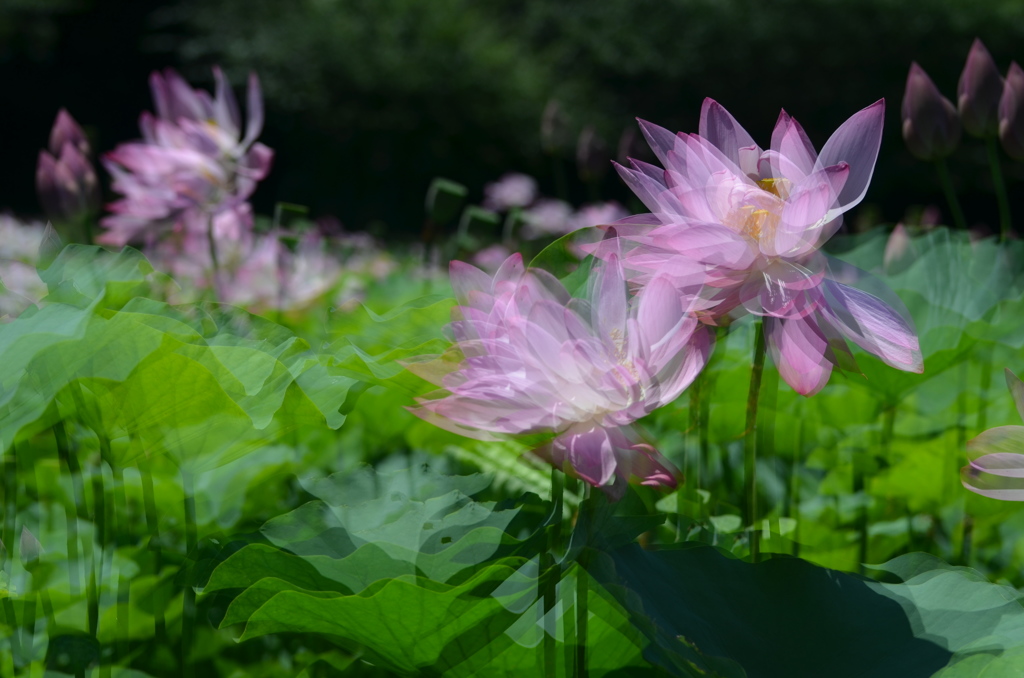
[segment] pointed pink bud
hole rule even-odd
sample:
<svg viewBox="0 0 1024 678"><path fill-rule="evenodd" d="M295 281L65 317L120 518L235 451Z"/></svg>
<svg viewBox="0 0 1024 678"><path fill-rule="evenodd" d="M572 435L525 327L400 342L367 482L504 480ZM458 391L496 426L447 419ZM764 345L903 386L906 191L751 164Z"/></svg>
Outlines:
<svg viewBox="0 0 1024 678"><path fill-rule="evenodd" d="M989 137L998 133L999 123L998 111L1003 89L1003 79L991 55L979 39L974 40L958 85L958 108L964 128L969 134L979 137Z"/></svg>
<svg viewBox="0 0 1024 678"><path fill-rule="evenodd" d="M55 156L59 154L64 145L69 143L76 147L83 155L88 156L91 152L89 144L84 131L67 111L68 110L61 108L58 113L49 138L49 150Z"/></svg>
<svg viewBox="0 0 1024 678"><path fill-rule="evenodd" d="M1013 158L1019 160L1024 159L1024 70L1016 62L1012 62L1009 69L999 107L999 137L1005 151Z"/></svg>
<svg viewBox="0 0 1024 678"><path fill-rule="evenodd" d="M950 100L943 96L925 71L917 63L911 63L902 106L902 132L908 148L915 157L928 161L937 160L950 154L959 142L961 131L960 121L956 109Z"/></svg>

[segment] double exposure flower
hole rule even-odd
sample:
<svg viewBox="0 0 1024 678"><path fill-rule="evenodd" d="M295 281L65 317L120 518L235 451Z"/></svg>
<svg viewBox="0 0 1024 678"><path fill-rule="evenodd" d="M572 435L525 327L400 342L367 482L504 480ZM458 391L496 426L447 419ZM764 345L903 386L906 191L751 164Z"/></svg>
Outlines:
<svg viewBox="0 0 1024 678"><path fill-rule="evenodd" d="M693 298L697 314L708 324L719 324L745 312L763 317L768 347L784 380L800 393L810 396L825 385L833 368L847 351L844 336L898 369L921 372L922 363L917 336L902 315L880 299L836 280L819 248L839 228L841 215L862 200L870 181L881 138L884 104L880 101L855 114L834 133L818 155L801 126L783 110L773 132L771 148L764 151L723 107L709 99L703 105L699 134L675 134L644 121L640 126L665 169L635 161L630 169L619 167L620 174L652 213L625 218L614 226L624 245L605 240L593 250L602 258L619 246L625 248L624 263L634 284L645 285L656 276L667 277L685 298Z"/></svg>
<svg viewBox="0 0 1024 678"><path fill-rule="evenodd" d="M675 486L675 473L653 448L641 442L630 424L677 397L703 368L709 352L708 332L690 314L666 277L657 276L631 301L617 260L614 256L596 270L589 282L589 301L571 297L558 280L542 270L524 270L521 255L509 256L493 277L468 264L453 261L450 275L458 302L452 327L459 363L424 358L406 364L407 368L445 390L420 399L414 414L439 426L473 438L492 440L512 436L540 434L550 439L535 450L540 456L618 499L632 477L647 485Z"/></svg>
<svg viewBox="0 0 1024 678"><path fill-rule="evenodd" d="M1003 149L1013 158L1019 160L1024 159L1024 70L1016 62L1012 62L1008 71L999 107L999 136Z"/></svg>
<svg viewBox="0 0 1024 678"><path fill-rule="evenodd" d="M920 159L930 161L942 158L950 154L956 148L961 136L960 120L953 103L943 96L926 72L917 63L912 63L908 75L902 107L902 134L910 152Z"/></svg>
<svg viewBox="0 0 1024 678"><path fill-rule="evenodd" d="M152 74L150 83L157 114L143 113L140 122L143 140L120 145L106 157L104 164L113 176L113 189L124 196L109 207L113 213L101 222L108 229L99 240L120 246L141 237L151 242L169 229L187 238L191 235L206 237L207 229L212 229L216 240L235 238L252 226L251 209L246 201L269 170L273 152L263 144L256 142L263 125L263 107L258 78L251 73L248 85L248 118L243 129L237 102L223 73L215 67L216 92L214 96L202 90L194 90L173 70Z"/></svg>
<svg viewBox="0 0 1024 678"><path fill-rule="evenodd" d="M980 495L996 499L1012 501L1024 501L1024 426L1001 426L986 430L967 443L967 448L970 464L961 469L961 481L965 488ZM1005 378L1019 414L1024 420L1024 384L1011 370L1005 369Z"/></svg>
<svg viewBox="0 0 1024 678"><path fill-rule="evenodd" d="M979 38L974 40L958 84L958 108L964 129L971 135L979 137L990 137L998 133L999 125L999 107L1004 85L1003 79L992 57Z"/></svg>
<svg viewBox="0 0 1024 678"><path fill-rule="evenodd" d="M40 151L37 164L36 177L37 192L45 212L52 219L61 221L79 218L98 208L100 198L98 180L92 163L89 159L90 147L82 129L66 110L61 109L51 130L48 150Z"/></svg>

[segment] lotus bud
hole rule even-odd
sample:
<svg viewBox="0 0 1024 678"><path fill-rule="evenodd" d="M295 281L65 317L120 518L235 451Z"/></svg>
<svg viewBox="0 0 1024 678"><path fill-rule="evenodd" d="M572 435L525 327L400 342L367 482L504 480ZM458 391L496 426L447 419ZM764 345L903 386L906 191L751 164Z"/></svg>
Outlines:
<svg viewBox="0 0 1024 678"><path fill-rule="evenodd" d="M45 212L54 220L68 220L77 218L97 208L100 200L98 181L92 165L76 146L70 142L66 142L60 152L59 158L55 158L45 150L40 152L36 174L37 191Z"/></svg>
<svg viewBox="0 0 1024 678"><path fill-rule="evenodd" d="M957 111L951 101L944 97L924 70L917 63L912 63L908 75L902 107L902 133L909 150L917 158L928 161L934 161L949 155L955 148L961 136L961 129Z"/></svg>
<svg viewBox="0 0 1024 678"><path fill-rule="evenodd" d="M598 182L605 175L610 167L610 159L606 144L597 134L593 126L587 126L582 131L578 139L576 160L580 178L585 182Z"/></svg>
<svg viewBox="0 0 1024 678"><path fill-rule="evenodd" d="M23 566L28 567L37 561L43 552L43 548L37 538L24 525L20 538L20 555Z"/></svg>
<svg viewBox="0 0 1024 678"><path fill-rule="evenodd" d="M648 162L655 162L656 158L643 136L637 129L635 125L631 125L625 128L619 140L616 157L619 165L629 166L632 159Z"/></svg>
<svg viewBox="0 0 1024 678"><path fill-rule="evenodd" d="M551 99L546 106L542 114L541 125L541 142L544 152L550 155L558 155L571 141L568 119L560 103L555 99Z"/></svg>
<svg viewBox="0 0 1024 678"><path fill-rule="evenodd" d="M89 144L84 131L67 111L62 108L58 113L49 138L49 150L55 156L61 153L64 146L70 142L84 156L88 156L91 152Z"/></svg>
<svg viewBox="0 0 1024 678"><path fill-rule="evenodd" d="M917 255L908 231L902 223L898 223L894 228L887 241L883 257L883 268L887 275L894 275L907 269L916 259Z"/></svg>
<svg viewBox="0 0 1024 678"><path fill-rule="evenodd" d="M999 136L1003 147L1007 154L1013 158L1019 160L1024 159L1024 70L1016 62L1012 62L1008 72L999 107Z"/></svg>
<svg viewBox="0 0 1024 678"><path fill-rule="evenodd" d="M958 108L964 129L971 135L979 137L989 137L997 134L999 127L999 108L1004 84L1003 79L991 55L979 39L974 40L958 85Z"/></svg>

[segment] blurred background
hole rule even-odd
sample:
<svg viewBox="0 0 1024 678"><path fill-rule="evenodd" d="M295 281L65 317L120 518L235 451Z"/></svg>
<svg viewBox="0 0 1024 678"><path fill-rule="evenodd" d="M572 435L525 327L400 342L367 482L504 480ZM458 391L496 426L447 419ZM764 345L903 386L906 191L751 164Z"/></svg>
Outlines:
<svg viewBox="0 0 1024 678"><path fill-rule="evenodd" d="M544 194L578 203L597 199L616 200L640 212L608 161L647 153L633 118L641 117L673 130L696 131L702 98L717 98L765 147L782 106L803 124L818 148L849 115L884 96L887 102L886 132L874 179L866 200L847 222L852 228L919 219L923 207L938 206L941 224L950 221L933 166L911 157L900 136L900 104L911 60L924 67L945 95L955 101L956 83L972 40L981 37L1004 72L1011 60L1024 58L1024 4L1014 0L935 0L924 5L903 0L632 0L628 1L440 0L5 0L0 4L0 82L6 95L0 110L3 162L0 166L0 207L27 218L41 214L34 186L35 163L58 109L63 106L84 126L101 153L138 136L139 112L152 109L147 77L152 70L174 66L195 86L212 86L211 65L222 64L241 94L246 71L255 69L262 80L268 114L262 140L276 151L273 170L254 195L256 212L270 213L279 200L309 206L311 217L336 216L346 228L402 239L416 238L424 223L424 196L432 179L440 175L468 186L470 202L482 201L484 185L513 170L535 176ZM996 205L983 142L966 137L948 163L970 223L997 229ZM1003 158L1014 212L1020 215L1024 168Z"/></svg>

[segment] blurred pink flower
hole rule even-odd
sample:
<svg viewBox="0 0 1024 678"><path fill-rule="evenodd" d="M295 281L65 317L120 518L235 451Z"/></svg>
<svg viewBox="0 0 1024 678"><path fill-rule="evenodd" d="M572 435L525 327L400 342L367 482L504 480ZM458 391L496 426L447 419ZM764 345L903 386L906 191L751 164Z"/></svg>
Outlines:
<svg viewBox="0 0 1024 678"><path fill-rule="evenodd" d="M513 208L522 208L528 206L536 199L538 187L536 181L530 176L519 173L508 173L496 182L487 184L484 190L485 194L484 206L490 209L498 211L506 211Z"/></svg>
<svg viewBox="0 0 1024 678"><path fill-rule="evenodd" d="M263 105L257 76L251 73L248 85L248 118L243 132L238 104L222 71L215 67L216 95L193 89L173 70L152 74L150 84L158 115L143 112L140 122L143 140L122 144L106 156L104 163L114 178L113 189L125 196L108 207L114 213L101 221L108 230L98 240L119 246L142 236L151 244L165 230L177 231L188 242L191 236L206 237L207 229L212 227L216 241L238 237L252 226L251 210L246 201L269 170L273 152L256 140L263 125Z"/></svg>
<svg viewBox="0 0 1024 678"><path fill-rule="evenodd" d="M961 469L961 482L966 489L986 497L1008 501L1024 501L1024 426L1001 426L984 431L966 444L970 463ZM1005 378L1019 414L1024 420L1024 384L1011 370L1005 369Z"/></svg>
<svg viewBox="0 0 1024 678"><path fill-rule="evenodd" d="M542 458L606 492L613 499L623 496L626 481L636 477L646 485L676 486L676 473L654 449L640 441L630 424L676 398L704 367L710 349L708 332L689 314L671 284L662 276L656 277L631 301L616 257L599 266L590 280L589 300L573 299L557 279L540 269L524 270L522 256L516 253L507 259L493 277L466 263L452 262L451 279L459 305L453 312L451 328L461 360L457 364L429 355L405 364L408 369L445 390L417 400L416 415L447 430L478 439L493 440L509 436L539 434L554 437L535 450Z"/></svg>
<svg viewBox="0 0 1024 678"><path fill-rule="evenodd" d="M533 239L554 236L562 236L574 230L572 221L573 213L572 207L567 203L561 200L544 198L523 212L524 224L521 231L522 238Z"/></svg>
<svg viewBox="0 0 1024 678"><path fill-rule="evenodd" d="M32 305L39 303L48 292L46 285L40 278L36 268L40 248L44 238L44 226L39 223L22 223L8 215L0 215L0 323L17 316Z"/></svg>
<svg viewBox="0 0 1024 678"><path fill-rule="evenodd" d="M65 220L80 218L96 209L100 201L99 186L95 170L89 158L90 148L84 132L65 109L60 109L50 134L48 150L40 151L37 164L36 177L37 192L45 212L53 220Z"/></svg>
<svg viewBox="0 0 1024 678"><path fill-rule="evenodd" d="M619 166L620 175L653 213L625 218L613 226L628 250L623 265L633 273L632 282L642 285L659 275L667 277L693 305L701 319L713 325L745 312L764 317L767 345L783 378L797 391L807 396L821 389L846 348L844 336L898 369L920 372L923 368L918 342L909 320L877 297L836 281L819 249L841 225L841 215L864 198L880 145L884 106L882 100L855 114L834 133L818 155L800 125L783 110L775 127L770 150L762 150L732 116L716 102L707 99L702 110L699 134L675 134L641 120L641 128L665 169L634 161L630 170ZM591 248L601 258L621 246L611 239Z"/></svg>
<svg viewBox="0 0 1024 678"><path fill-rule="evenodd" d="M221 270L220 301L243 307L253 312L270 310L293 311L305 308L325 295L338 283L342 270L339 261L327 251L325 243L317 232L309 232L297 238L294 249L289 248L282 240L293 236L283 231L257 234L247 233L238 238L225 240L218 248ZM182 245L168 239L157 244L151 253L157 266L171 273L178 282L188 288L186 292L198 289L209 289L212 285L212 266L208 249L198 243L183 246L192 252L189 256L181 256Z"/></svg>
<svg viewBox="0 0 1024 678"><path fill-rule="evenodd" d="M505 261L509 257L511 253L508 248L500 244L495 244L485 248L474 254L472 260L474 264L488 273L495 273Z"/></svg>
<svg viewBox="0 0 1024 678"><path fill-rule="evenodd" d="M615 201L599 202L582 205L570 219L570 230L593 227L612 224L628 216L628 212L622 205Z"/></svg>

